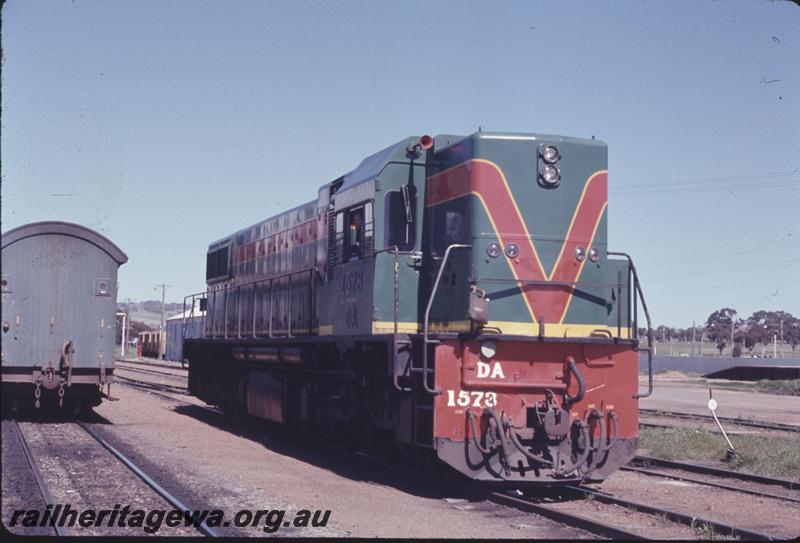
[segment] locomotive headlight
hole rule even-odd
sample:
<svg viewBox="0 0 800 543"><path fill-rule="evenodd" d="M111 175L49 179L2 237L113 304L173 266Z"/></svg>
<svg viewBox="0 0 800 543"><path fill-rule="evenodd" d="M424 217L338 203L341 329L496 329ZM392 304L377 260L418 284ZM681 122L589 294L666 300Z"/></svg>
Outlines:
<svg viewBox="0 0 800 543"><path fill-rule="evenodd" d="M578 246L575 250L575 257L578 261L582 261L585 259L586 255L586 250L583 246Z"/></svg>
<svg viewBox="0 0 800 543"><path fill-rule="evenodd" d="M501 250L499 244L492 242L487 247L486 251L488 256L492 258L496 258L497 257L501 254Z"/></svg>
<svg viewBox="0 0 800 543"><path fill-rule="evenodd" d="M486 359L490 359L495 356L496 352L496 343L491 340L485 340L481 345L481 353Z"/></svg>
<svg viewBox="0 0 800 543"><path fill-rule="evenodd" d="M591 248L589 252L589 257L592 262L598 262L600 257L599 250L598 252L596 248Z"/></svg>
<svg viewBox="0 0 800 543"><path fill-rule="evenodd" d="M547 164L542 170L541 173L541 177L544 182L550 185L554 185L559 181L560 177L560 173L559 169L555 166Z"/></svg>
<svg viewBox="0 0 800 543"><path fill-rule="evenodd" d="M554 146L549 145L544 147L541 153L542 159L548 164L554 164L560 157L558 149Z"/></svg>

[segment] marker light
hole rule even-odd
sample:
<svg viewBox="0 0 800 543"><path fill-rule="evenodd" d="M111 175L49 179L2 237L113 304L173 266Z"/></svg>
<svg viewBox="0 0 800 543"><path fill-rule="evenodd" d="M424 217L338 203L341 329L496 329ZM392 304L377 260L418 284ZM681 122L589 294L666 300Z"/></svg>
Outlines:
<svg viewBox="0 0 800 543"><path fill-rule="evenodd" d="M599 250L598 252L595 248L591 248L589 252L589 257L592 262L598 262L600 257Z"/></svg>
<svg viewBox="0 0 800 543"><path fill-rule="evenodd" d="M575 251L575 257L578 261L582 261L585 259L586 255L586 251L584 247L580 246L578 246Z"/></svg>
<svg viewBox="0 0 800 543"><path fill-rule="evenodd" d="M542 159L548 164L554 164L560 157L559 151L556 147L548 145L549 146L544 147L541 153Z"/></svg>

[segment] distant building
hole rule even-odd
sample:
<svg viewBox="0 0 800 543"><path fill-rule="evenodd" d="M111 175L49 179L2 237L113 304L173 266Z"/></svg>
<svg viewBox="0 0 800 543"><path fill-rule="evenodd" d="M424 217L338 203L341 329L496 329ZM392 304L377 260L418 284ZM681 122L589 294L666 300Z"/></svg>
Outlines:
<svg viewBox="0 0 800 543"><path fill-rule="evenodd" d="M205 333L205 324L206 312L199 309L199 306L172 317L166 320L166 345L164 358L168 360L183 361L182 347L184 338L197 338L204 337Z"/></svg>

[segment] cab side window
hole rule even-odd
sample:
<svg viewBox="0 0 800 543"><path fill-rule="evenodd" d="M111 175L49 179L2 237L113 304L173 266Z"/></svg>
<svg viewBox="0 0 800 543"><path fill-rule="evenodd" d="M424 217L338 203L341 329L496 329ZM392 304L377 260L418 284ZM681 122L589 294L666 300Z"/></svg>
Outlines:
<svg viewBox="0 0 800 543"><path fill-rule="evenodd" d="M413 251L416 244L416 210L417 206L416 187L412 186L404 186L399 189L387 191L385 200L384 241L387 249L396 246L399 251Z"/></svg>
<svg viewBox="0 0 800 543"><path fill-rule="evenodd" d="M348 227L345 259L348 261L362 257L362 249L364 233L364 207L350 210L348 214Z"/></svg>
<svg viewBox="0 0 800 543"><path fill-rule="evenodd" d="M371 256L373 247L373 204L369 202L340 212L336 214L335 225L336 249L335 262L347 262Z"/></svg>

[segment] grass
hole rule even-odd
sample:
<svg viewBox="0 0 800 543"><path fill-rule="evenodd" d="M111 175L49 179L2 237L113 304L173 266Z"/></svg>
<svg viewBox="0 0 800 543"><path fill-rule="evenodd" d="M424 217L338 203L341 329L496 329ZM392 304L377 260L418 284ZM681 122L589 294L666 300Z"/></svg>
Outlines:
<svg viewBox="0 0 800 543"><path fill-rule="evenodd" d="M759 436L730 436L737 455L728 465L729 469L768 476L796 479L800 479L800 439L792 438L774 437L770 434ZM724 459L727 448L727 444L721 435L712 433L700 427L678 427L667 429L640 429L640 447L649 450L651 455L669 460L720 461Z"/></svg>
<svg viewBox="0 0 800 543"><path fill-rule="evenodd" d="M693 521L691 527L696 534L698 540L728 540L737 541L741 539L737 536L721 535L714 532L714 527L702 522Z"/></svg>
<svg viewBox="0 0 800 543"><path fill-rule="evenodd" d="M757 382L755 386L757 390L762 392L780 395L795 396L800 396L800 379L795 379L791 380L761 380Z"/></svg>

